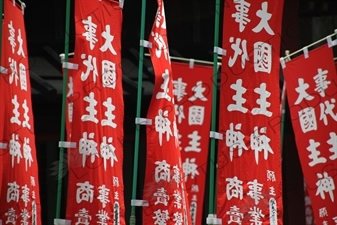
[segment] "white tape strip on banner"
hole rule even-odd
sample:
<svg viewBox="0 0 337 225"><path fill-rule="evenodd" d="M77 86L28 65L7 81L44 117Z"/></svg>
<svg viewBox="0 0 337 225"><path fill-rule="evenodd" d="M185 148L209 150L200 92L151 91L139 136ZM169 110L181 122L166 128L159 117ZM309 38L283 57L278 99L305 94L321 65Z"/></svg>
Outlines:
<svg viewBox="0 0 337 225"><path fill-rule="evenodd" d="M62 65L63 69L64 68L75 70L78 70L78 64L76 64L68 62L63 62Z"/></svg>
<svg viewBox="0 0 337 225"><path fill-rule="evenodd" d="M309 57L308 48L306 47L304 47L303 50L304 57L307 59Z"/></svg>
<svg viewBox="0 0 337 225"><path fill-rule="evenodd" d="M59 141L59 147L66 148L76 148L76 146L77 146L75 142L71 142Z"/></svg>
<svg viewBox="0 0 337 225"><path fill-rule="evenodd" d="M149 205L148 201L144 200L142 200L132 199L131 202L131 206L138 206L142 207L145 206L149 206Z"/></svg>
<svg viewBox="0 0 337 225"><path fill-rule="evenodd" d="M59 219L54 219L54 225L71 225L71 220Z"/></svg>
<svg viewBox="0 0 337 225"><path fill-rule="evenodd" d="M225 56L226 54L226 50L219 47L214 47L214 53L218 53L220 55Z"/></svg>
<svg viewBox="0 0 337 225"><path fill-rule="evenodd" d="M189 68L192 69L194 68L194 59L189 59Z"/></svg>
<svg viewBox="0 0 337 225"><path fill-rule="evenodd" d="M222 219L218 218L217 219L215 214L209 214L206 220L206 224L219 225L223 224L222 223Z"/></svg>
<svg viewBox="0 0 337 225"><path fill-rule="evenodd" d="M223 134L213 131L210 131L210 137L213 138L220 140L224 139L223 138Z"/></svg>
<svg viewBox="0 0 337 225"><path fill-rule="evenodd" d="M5 67L0 66L0 73L3 74L8 74L8 69L4 68Z"/></svg>
<svg viewBox="0 0 337 225"><path fill-rule="evenodd" d="M135 124L146 125L152 125L152 119L142 118L135 118Z"/></svg>
<svg viewBox="0 0 337 225"><path fill-rule="evenodd" d="M124 6L124 0L119 0L120 4L120 8L123 8Z"/></svg>
<svg viewBox="0 0 337 225"><path fill-rule="evenodd" d="M286 64L284 58L282 58L284 57L280 58L280 63L282 67L283 70L286 66Z"/></svg>
<svg viewBox="0 0 337 225"><path fill-rule="evenodd" d="M148 48L152 48L152 43L145 40L140 40L140 46L142 46Z"/></svg>
<svg viewBox="0 0 337 225"><path fill-rule="evenodd" d="M327 39L328 45L330 48L337 45L337 38L336 40L332 40L331 36L328 36Z"/></svg>
<svg viewBox="0 0 337 225"><path fill-rule="evenodd" d="M0 141L0 149L7 149L7 143L1 143Z"/></svg>

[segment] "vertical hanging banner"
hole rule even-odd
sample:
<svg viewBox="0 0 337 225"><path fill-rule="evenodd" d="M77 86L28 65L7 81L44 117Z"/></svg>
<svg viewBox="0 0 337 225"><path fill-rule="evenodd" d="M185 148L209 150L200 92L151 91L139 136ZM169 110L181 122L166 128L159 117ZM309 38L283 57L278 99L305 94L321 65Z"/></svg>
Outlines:
<svg viewBox="0 0 337 225"><path fill-rule="evenodd" d="M68 116L72 115L71 126L68 130L72 135L67 134L67 139L76 144L76 148L68 148L68 164L69 172L66 219L71 220L73 224L125 224L124 188L122 171L123 165L123 132L124 108L122 84L121 59L121 40L122 10L119 6L119 2L107 0L75 0L75 49L73 62L78 65L78 69L71 72L69 89L67 93L68 97L67 106L71 102L72 113L67 112ZM72 95L76 97L69 100Z"/></svg>
<svg viewBox="0 0 337 225"><path fill-rule="evenodd" d="M152 120L152 125L147 125L147 150L146 169L143 200L148 201L148 206L143 207L143 224L191 224L187 199L186 190L181 163L181 159L174 105L174 101L171 66L166 29L166 19L165 15L164 4L162 0L158 0L158 9L149 39L152 46L149 50L155 73L155 84L152 99L147 114L147 118Z"/></svg>
<svg viewBox="0 0 337 225"><path fill-rule="evenodd" d="M304 177L312 205L316 224L337 224L337 209L336 205L337 199L337 175L336 171L337 167L337 110L335 106L337 97L337 80L335 67L333 59L333 50L326 44L294 59L285 63L285 67L283 69L285 80L287 84L287 95L295 138Z"/></svg>
<svg viewBox="0 0 337 225"><path fill-rule="evenodd" d="M1 88L2 116L1 121L3 128L3 132L1 143L6 145L6 149L1 149L2 176L0 204L0 211L1 219L3 224L41 224L40 199L39 189L38 170L35 141L33 111L32 113L31 90L25 27L23 13L22 9L10 0L4 1L3 37L1 64L7 72L1 73Z"/></svg>
<svg viewBox="0 0 337 225"><path fill-rule="evenodd" d="M279 64L281 28L283 1L244 0L240 1L232 0L226 0L224 4L223 47L228 53L222 58L219 125L219 132L223 135L223 139L219 140L218 159L217 204L217 217L222 218L222 224L260 224L281 225L283 216L280 138L280 107Z"/></svg>
<svg viewBox="0 0 337 225"><path fill-rule="evenodd" d="M177 122L179 144L181 152L182 166L184 174L184 180L186 184L186 188L188 195L189 207L191 215L191 221L193 225L200 225L204 223L202 218L207 169L210 129L212 101L212 87L213 67L197 65L190 68L189 64L183 63L172 62L173 86L173 94L175 98L175 110Z"/></svg>

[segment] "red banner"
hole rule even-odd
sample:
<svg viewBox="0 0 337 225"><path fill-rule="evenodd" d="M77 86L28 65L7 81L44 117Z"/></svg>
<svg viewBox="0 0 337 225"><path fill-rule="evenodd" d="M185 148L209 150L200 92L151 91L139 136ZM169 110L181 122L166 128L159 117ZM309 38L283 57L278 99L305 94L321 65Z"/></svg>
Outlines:
<svg viewBox="0 0 337 225"><path fill-rule="evenodd" d="M125 224L124 190L122 169L123 165L123 130L124 108L122 84L122 72L120 67L121 59L121 39L122 11L118 2L106 0L99 1L77 0L75 4L75 26L76 31L75 42L75 50L73 62L78 64L78 69L68 78L72 80L72 84L67 93L68 97L67 104L72 103L72 114L67 112L68 116L72 115L72 127L67 129L72 134L67 136L71 142L76 143L76 148L68 148L68 159L69 175L66 219L71 220L73 224ZM73 98L69 102L69 96Z"/></svg>
<svg viewBox="0 0 337 225"><path fill-rule="evenodd" d="M188 64L182 63L172 62L173 86L173 94L175 98L175 110L177 123L179 142L181 153L182 165L190 209L192 224L195 225L204 224L203 217L203 208L206 179L209 142L211 116L212 103L213 67L196 65L191 68Z"/></svg>
<svg viewBox="0 0 337 225"><path fill-rule="evenodd" d="M36 154L34 127L34 122L32 110L30 78L28 60L28 55L24 19L22 10L10 0L4 0L3 38L2 55L2 65L7 71L1 74L1 98L2 103L1 126L3 126L3 133L0 138L2 143L6 144L7 149L1 149L2 173L2 184L0 202L0 211L1 219L4 224L41 224L40 199L38 177L38 168Z"/></svg>
<svg viewBox="0 0 337 225"><path fill-rule="evenodd" d="M219 132L223 135L223 139L219 140L217 194L217 217L222 218L222 224L282 224L283 211L282 204L282 186L280 140L280 102L279 71L280 41L283 1L265 1L261 0L247 1L240 1L226 0L224 4L223 47L227 52L222 61L222 68L220 98Z"/></svg>
<svg viewBox="0 0 337 225"><path fill-rule="evenodd" d="M147 125L147 152L145 182L143 200L148 201L149 207L143 207L143 224L190 224L189 210L187 206L187 200L185 183L183 179L183 173L181 165L181 161L180 150L178 140L177 127L174 106L174 101L171 69L169 52L166 29L166 21L163 1L158 0L158 8L154 24L149 39L153 46L149 50L155 73L155 84L152 99L147 114L147 118L152 120L152 125Z"/></svg>
<svg viewBox="0 0 337 225"><path fill-rule="evenodd" d="M337 171L337 138L336 134L337 128L337 112L335 105L337 94L336 88L337 80L332 49L326 44L309 52L308 55L302 55L286 63L283 69L285 79L287 86L287 92L288 100L295 137L300 160L309 195L310 196L314 213L314 218L317 224L335 224L337 221L337 209L336 205L337 197Z"/></svg>

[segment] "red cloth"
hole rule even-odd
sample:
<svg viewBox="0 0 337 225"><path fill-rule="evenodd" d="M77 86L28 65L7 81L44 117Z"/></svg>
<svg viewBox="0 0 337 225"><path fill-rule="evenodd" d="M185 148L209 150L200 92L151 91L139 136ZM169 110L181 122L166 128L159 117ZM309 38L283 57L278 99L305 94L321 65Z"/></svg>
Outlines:
<svg viewBox="0 0 337 225"><path fill-rule="evenodd" d="M218 157L217 202L217 217L222 218L222 223L263 224L282 224L283 211L282 200L281 154L280 147L280 107L279 74L280 39L283 1L269 1L257 0L255 1L226 1L224 5L223 47L228 52L222 59L220 99L219 132L223 135L223 139L219 140Z"/></svg>
<svg viewBox="0 0 337 225"><path fill-rule="evenodd" d="M302 55L286 63L283 70L287 89L288 102L290 110L292 124L294 131L296 143L304 177L312 205L316 224L323 224L325 220L329 225L337 222L337 209L336 205L337 197L337 192L336 188L337 182L336 174L337 162L337 139L336 135L337 127L337 111L335 105L337 95L336 88L337 80L332 49L327 44L308 52L308 58Z"/></svg>
<svg viewBox="0 0 337 225"><path fill-rule="evenodd" d="M9 0L5 0L4 3L3 37L2 53L2 66L7 69L7 74L1 74L1 101L3 102L0 116L0 121L2 128L0 128L0 142L7 143L7 150L1 150L2 178L0 213L3 223L30 224L41 224L40 194L39 191L38 168L36 154L33 113L32 112L31 91L25 28L23 13L20 7L13 5L13 1Z"/></svg>
<svg viewBox="0 0 337 225"><path fill-rule="evenodd" d="M73 92L68 88L68 103L73 102L72 120L71 127L67 129L71 134L70 141L77 144L76 148L68 148L68 158L69 174L67 207L66 218L72 221L72 224L79 223L83 224L87 222L91 224L101 223L116 224L125 224L124 190L122 169L123 165L123 131L124 109L122 84L121 57L121 39L122 11L118 2L105 0L95 1L77 0L75 4L75 16L76 26L75 49L73 62L78 64L78 70L71 72Z"/></svg>

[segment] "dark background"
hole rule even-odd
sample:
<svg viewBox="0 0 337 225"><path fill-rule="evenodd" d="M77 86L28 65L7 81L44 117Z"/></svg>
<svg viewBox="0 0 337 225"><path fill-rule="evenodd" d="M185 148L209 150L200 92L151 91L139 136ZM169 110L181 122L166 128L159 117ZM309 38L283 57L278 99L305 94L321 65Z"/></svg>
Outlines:
<svg viewBox="0 0 337 225"><path fill-rule="evenodd" d="M26 0L25 18L31 78L33 90L33 106L39 174L43 224L53 224L56 210L57 182L57 171L59 152L58 143L60 139L62 98L62 78L59 54L64 52L66 0ZM219 44L221 48L223 0L221 2L220 12L215 12L215 0L166 0L165 5L168 39L171 55L213 61L214 19L216 13L220 13L220 27ZM124 177L125 191L126 221L129 222L133 164L135 127L134 122L136 107L139 39L141 6L141 0L125 0L123 12L122 53L122 65L124 80L123 84L125 91L124 99L125 103ZM285 0L282 31L281 54L284 55L285 50L292 52L332 33L337 26L337 0ZM286 112L282 157L284 216L284 224L291 225L305 225L305 213L303 189L303 178L290 121L289 114ZM153 82L152 66L145 56L142 106L142 117L145 117L147 108L152 94ZM143 183L145 159L145 138L143 131L140 140L140 150L138 176L138 188L137 197L141 199ZM145 39L149 36L149 32L152 26L157 6L156 0L147 0ZM66 166L64 172L62 203L62 219L66 208ZM70 32L69 52L73 52L74 42L74 33ZM203 218L207 217L208 189L206 184L206 195ZM137 218L140 222L140 208L137 208ZM70 29L74 30L73 20ZM282 74L279 82L282 86Z"/></svg>

